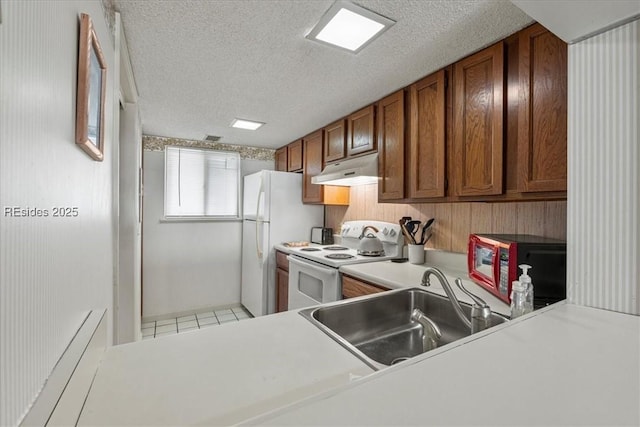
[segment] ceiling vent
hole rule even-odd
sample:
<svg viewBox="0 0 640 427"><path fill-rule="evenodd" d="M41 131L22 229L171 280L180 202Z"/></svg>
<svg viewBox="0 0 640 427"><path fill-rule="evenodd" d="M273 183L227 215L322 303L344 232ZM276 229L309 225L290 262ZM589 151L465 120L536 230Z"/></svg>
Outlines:
<svg viewBox="0 0 640 427"><path fill-rule="evenodd" d="M218 136L210 135L208 135L205 137L205 141L214 142L218 142L220 141L222 137Z"/></svg>

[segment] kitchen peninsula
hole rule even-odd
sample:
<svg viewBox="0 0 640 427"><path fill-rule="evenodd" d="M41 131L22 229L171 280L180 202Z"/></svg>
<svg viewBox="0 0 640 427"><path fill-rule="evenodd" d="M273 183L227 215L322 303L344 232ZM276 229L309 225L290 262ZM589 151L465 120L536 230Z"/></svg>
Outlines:
<svg viewBox="0 0 640 427"><path fill-rule="evenodd" d="M225 425L243 423L254 425L580 425L588 424L637 425L640 421L640 317L568 304L561 302L478 334L455 342L376 373L293 310L242 322L133 344L109 348L103 358L79 421L79 425L191 425ZM370 268L383 276L381 285L400 287L427 266L380 262L348 267L355 276L372 279ZM479 287L469 284L473 292L481 293ZM431 291L443 294L442 290L433 285Z"/></svg>

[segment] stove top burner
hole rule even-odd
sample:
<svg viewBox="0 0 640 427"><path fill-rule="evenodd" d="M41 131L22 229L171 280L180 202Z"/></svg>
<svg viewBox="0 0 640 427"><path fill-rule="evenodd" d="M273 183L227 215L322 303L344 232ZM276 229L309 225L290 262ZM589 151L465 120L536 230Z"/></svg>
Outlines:
<svg viewBox="0 0 640 427"><path fill-rule="evenodd" d="M348 248L343 246L330 246L323 248L324 250L335 251L339 251L348 250Z"/></svg>
<svg viewBox="0 0 640 427"><path fill-rule="evenodd" d="M380 257L385 255L384 251L380 252L379 251L377 252L361 252L357 254L359 255L369 257Z"/></svg>
<svg viewBox="0 0 640 427"><path fill-rule="evenodd" d="M301 251L308 252L312 252L321 251L321 249L313 247L306 247L299 250Z"/></svg>
<svg viewBox="0 0 640 427"><path fill-rule="evenodd" d="M343 260L355 258L355 256L347 254L343 254L338 253L334 254L325 255L326 258L330 259Z"/></svg>

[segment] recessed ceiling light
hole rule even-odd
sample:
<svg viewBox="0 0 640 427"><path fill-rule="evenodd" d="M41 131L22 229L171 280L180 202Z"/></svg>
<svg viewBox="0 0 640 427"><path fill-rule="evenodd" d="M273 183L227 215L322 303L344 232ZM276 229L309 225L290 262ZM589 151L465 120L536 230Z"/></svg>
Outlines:
<svg viewBox="0 0 640 427"><path fill-rule="evenodd" d="M327 11L306 38L323 43L342 48L355 53L359 51L393 25L396 22L354 4L342 1L338 1Z"/></svg>
<svg viewBox="0 0 640 427"><path fill-rule="evenodd" d="M230 125L231 127L250 130L256 130L265 124L265 123L248 120L242 119L236 119L238 118L234 119Z"/></svg>

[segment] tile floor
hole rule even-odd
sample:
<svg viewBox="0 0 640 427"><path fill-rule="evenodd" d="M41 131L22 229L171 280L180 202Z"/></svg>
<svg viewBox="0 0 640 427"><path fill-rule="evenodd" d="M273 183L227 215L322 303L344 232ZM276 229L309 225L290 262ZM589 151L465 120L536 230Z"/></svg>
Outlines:
<svg viewBox="0 0 640 427"><path fill-rule="evenodd" d="M231 308L201 311L190 315L175 318L146 322L142 324L142 334L143 340L149 339L161 336L176 334L182 332L214 326L230 322L236 322L242 320L251 318L253 316L242 307L231 307Z"/></svg>

